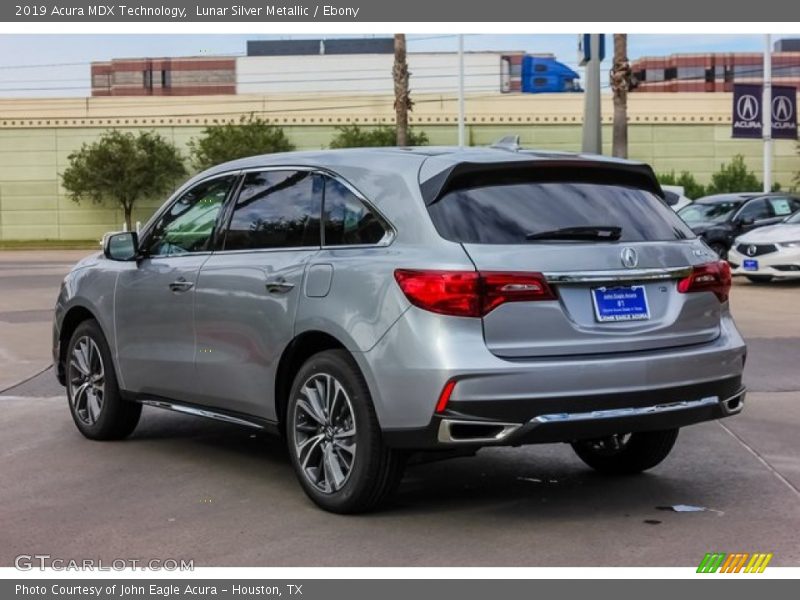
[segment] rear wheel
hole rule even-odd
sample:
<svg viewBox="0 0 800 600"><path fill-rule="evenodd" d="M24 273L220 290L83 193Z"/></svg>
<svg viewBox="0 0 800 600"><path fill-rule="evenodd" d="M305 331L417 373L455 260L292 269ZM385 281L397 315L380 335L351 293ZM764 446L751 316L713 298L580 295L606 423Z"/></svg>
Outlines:
<svg viewBox="0 0 800 600"><path fill-rule="evenodd" d="M89 439L102 440L122 439L132 433L138 423L142 405L124 400L120 393L110 351L104 335L98 323L92 319L81 323L76 329L69 342L65 359L66 384L70 410L74 421L80 432Z"/></svg>
<svg viewBox="0 0 800 600"><path fill-rule="evenodd" d="M639 473L660 464L668 455L672 449L678 436L678 429L624 434L617 434L603 438L579 441L572 444L574 450L584 463L602 473L612 475L622 475Z"/></svg>
<svg viewBox="0 0 800 600"><path fill-rule="evenodd" d="M751 282L757 284L769 283L773 278L772 276L768 275L749 275L745 277Z"/></svg>
<svg viewBox="0 0 800 600"><path fill-rule="evenodd" d="M289 451L294 469L305 492L320 508L337 513L358 513L375 508L389 497L401 480L405 462L403 453L385 446L366 382L351 356L345 350L328 350L312 356L302 367L295 378L288 402L286 429Z"/></svg>

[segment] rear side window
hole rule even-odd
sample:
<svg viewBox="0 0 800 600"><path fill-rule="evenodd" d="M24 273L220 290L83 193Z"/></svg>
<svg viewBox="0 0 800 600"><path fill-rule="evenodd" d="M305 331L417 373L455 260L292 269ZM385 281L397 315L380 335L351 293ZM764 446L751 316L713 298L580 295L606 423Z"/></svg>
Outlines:
<svg viewBox="0 0 800 600"><path fill-rule="evenodd" d="M303 171L265 171L250 173L246 176L236 202L224 245L225 250L255 249L316 246L320 246L320 224L322 193L322 181L319 175Z"/></svg>
<svg viewBox="0 0 800 600"><path fill-rule="evenodd" d="M449 240L466 243L495 244L511 244L530 243L529 237L543 232L576 227L621 227L620 241L659 241L691 238L695 235L658 197L648 191L624 186L579 182L522 182L505 185L491 185L451 191L427 208L440 235Z"/></svg>
<svg viewBox="0 0 800 600"><path fill-rule="evenodd" d="M381 241L386 233L386 228L382 222L358 197L339 181L326 177L324 197L324 242L326 246L375 244Z"/></svg>

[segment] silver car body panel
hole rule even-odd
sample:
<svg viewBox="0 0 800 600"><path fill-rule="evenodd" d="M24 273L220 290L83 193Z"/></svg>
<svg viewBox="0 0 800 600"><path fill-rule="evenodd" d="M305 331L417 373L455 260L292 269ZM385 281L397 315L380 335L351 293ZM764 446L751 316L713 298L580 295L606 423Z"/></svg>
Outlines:
<svg viewBox="0 0 800 600"><path fill-rule="evenodd" d="M633 243L640 258L636 269L626 269L620 262L621 244L582 244L570 245L541 243L523 247L462 244L441 238L430 218L419 185L458 162L549 161L551 156L491 150L425 149L415 151L375 149L292 153L255 157L220 165L190 180L173 194L172 200L200 181L223 174L274 168L316 170L340 179L390 224L387 236L376 245L244 251L223 251L146 259L136 262L114 262L97 255L80 262L66 278L56 306L54 356L60 361L59 332L68 311L80 306L98 319L114 353L120 385L131 394L189 403L210 413L219 410L276 421L275 379L279 360L294 338L308 332L321 332L338 340L353 356L367 380L381 427L392 431L429 426L439 395L447 381L458 379L453 398L461 403L518 400L536 404L538 413L559 413L558 398L665 389L741 376L746 349L727 309L712 293L676 294L675 284L692 266L708 262L714 257L700 240ZM395 269L538 271L558 290L558 301L505 303L482 319L439 315L412 306L393 278ZM652 317L649 321L611 324L594 322L588 297L589 287L637 280L646 286ZM169 284L181 277L192 285L181 291L170 290ZM143 228L146 237L160 211ZM602 160L610 165L637 163Z"/></svg>

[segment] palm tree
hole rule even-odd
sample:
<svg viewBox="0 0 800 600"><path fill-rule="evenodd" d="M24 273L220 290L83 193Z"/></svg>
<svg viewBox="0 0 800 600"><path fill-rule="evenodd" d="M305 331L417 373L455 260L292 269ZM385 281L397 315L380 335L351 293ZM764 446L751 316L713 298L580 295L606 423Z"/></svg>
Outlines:
<svg viewBox="0 0 800 600"><path fill-rule="evenodd" d="M610 83L613 94L613 105L614 109L613 126L612 155L616 157L627 158L628 152L627 98L628 92L632 86L631 69L627 54L627 34L613 34L614 48L613 66L610 75Z"/></svg>
<svg viewBox="0 0 800 600"><path fill-rule="evenodd" d="M394 90L395 95L394 106L396 113L396 142L398 146L406 146L408 142L408 113L412 108L413 104L410 98L409 87L409 74L406 53L406 34L394 34L394 63L393 68Z"/></svg>

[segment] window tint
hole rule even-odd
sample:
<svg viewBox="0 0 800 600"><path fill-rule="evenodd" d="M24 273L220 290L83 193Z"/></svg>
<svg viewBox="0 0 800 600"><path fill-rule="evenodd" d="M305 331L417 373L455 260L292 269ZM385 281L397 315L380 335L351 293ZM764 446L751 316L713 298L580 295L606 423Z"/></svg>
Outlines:
<svg viewBox="0 0 800 600"><path fill-rule="evenodd" d="M621 241L670 240L694 237L690 229L662 202L650 192L630 187L590 183L560 182L532 182L469 188L450 192L428 207L435 226L442 236L453 241L471 243L498 244L530 243L528 237L535 234L569 227L592 226L608 226L621 227Z"/></svg>
<svg viewBox="0 0 800 600"><path fill-rule="evenodd" d="M770 206L766 199L763 198L750 201L744 206L736 217L738 220L751 219L755 220L769 218L773 216Z"/></svg>
<svg viewBox="0 0 800 600"><path fill-rule="evenodd" d="M234 175L214 179L197 185L186 192L168 208L156 223L146 241L146 250L151 255L175 255L208 250L218 215L235 179Z"/></svg>
<svg viewBox="0 0 800 600"><path fill-rule="evenodd" d="M224 243L225 250L316 246L320 245L320 221L322 190L322 181L320 176L308 172L282 171L266 171L247 174L238 197Z"/></svg>
<svg viewBox="0 0 800 600"><path fill-rule="evenodd" d="M384 237L386 230L380 219L361 202L348 188L338 181L330 178L326 178L324 202L324 239L325 245L343 245L376 244Z"/></svg>

